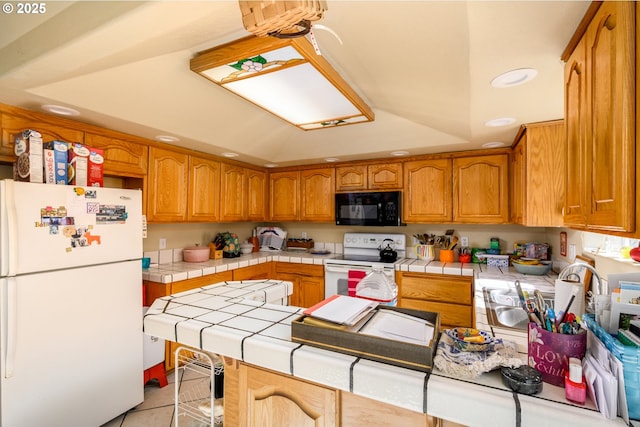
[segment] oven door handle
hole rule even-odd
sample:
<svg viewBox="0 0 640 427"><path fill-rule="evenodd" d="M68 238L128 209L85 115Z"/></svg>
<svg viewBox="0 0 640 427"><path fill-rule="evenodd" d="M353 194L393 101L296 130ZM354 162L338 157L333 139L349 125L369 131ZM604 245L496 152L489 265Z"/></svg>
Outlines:
<svg viewBox="0 0 640 427"><path fill-rule="evenodd" d="M340 273L345 273L351 270L371 271L372 269L371 267L361 266L355 266L342 265L339 267L330 266L325 264L325 272Z"/></svg>

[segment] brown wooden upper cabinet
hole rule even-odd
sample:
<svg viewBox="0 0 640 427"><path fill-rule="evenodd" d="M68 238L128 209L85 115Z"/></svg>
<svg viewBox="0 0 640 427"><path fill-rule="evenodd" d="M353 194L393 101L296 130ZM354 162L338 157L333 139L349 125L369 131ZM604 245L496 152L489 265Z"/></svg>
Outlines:
<svg viewBox="0 0 640 427"><path fill-rule="evenodd" d="M335 168L318 168L289 171L271 172L269 177L270 189L269 218L273 221L296 221L319 222L335 222L335 197Z"/></svg>
<svg viewBox="0 0 640 427"><path fill-rule="evenodd" d="M563 120L545 122L522 125L516 137L511 156L511 195L510 199L511 209L511 222L528 226L541 226L558 227L563 226L563 210L565 197L566 153L566 147Z"/></svg>
<svg viewBox="0 0 640 427"><path fill-rule="evenodd" d="M208 159L199 158L194 156L189 156L189 171L188 204L187 217L188 221L214 222L219 220L220 216L220 199L219 195L220 181L220 162Z"/></svg>
<svg viewBox="0 0 640 427"><path fill-rule="evenodd" d="M186 154L150 146L149 153L149 161L147 211L147 221L152 222L182 222L187 220L187 202L189 171L189 156Z"/></svg>
<svg viewBox="0 0 640 427"><path fill-rule="evenodd" d="M230 222L243 220L246 216L246 204L244 196L246 192L246 177L244 173L244 168L236 165L222 164L221 191L220 197L221 201L221 220Z"/></svg>
<svg viewBox="0 0 640 427"><path fill-rule="evenodd" d="M269 194L270 198L269 209L269 219L273 221L297 221L299 218L299 205L300 171L281 171L279 172L271 172L269 175L269 181L270 189Z"/></svg>
<svg viewBox="0 0 640 427"><path fill-rule="evenodd" d="M144 144L117 138L108 134L91 133L87 132L84 136L84 142L87 146L104 150L104 174L108 176L137 177L146 177L148 165L148 146Z"/></svg>
<svg viewBox="0 0 640 427"><path fill-rule="evenodd" d="M300 174L300 190L301 203L300 220L310 222L335 222L335 168L320 168L318 169L312 169L302 170Z"/></svg>
<svg viewBox="0 0 640 427"><path fill-rule="evenodd" d="M267 174L266 172L245 168L245 174L247 182L247 199L246 203L247 207L247 219L250 221L264 221L267 217Z"/></svg>
<svg viewBox="0 0 640 427"><path fill-rule="evenodd" d="M247 221L261 221L266 219L266 173L260 171L224 163L222 165L222 172L220 196L221 202L221 213L220 220L224 222Z"/></svg>
<svg viewBox="0 0 640 427"><path fill-rule="evenodd" d="M336 167L336 192L356 191L379 190L402 189L403 170L401 162L389 162L389 163L373 164L357 164L340 166Z"/></svg>
<svg viewBox="0 0 640 427"><path fill-rule="evenodd" d="M216 160L151 146L149 152L149 160L147 216L149 222L216 222L221 220L221 199L223 203L226 199L221 197L221 176L225 166ZM233 193L232 189L222 194Z"/></svg>
<svg viewBox="0 0 640 427"><path fill-rule="evenodd" d="M403 197L403 221L407 223L508 223L508 154L495 154L453 158L439 158L406 162L404 166L405 186Z"/></svg>
<svg viewBox="0 0 640 427"><path fill-rule="evenodd" d="M45 115L11 107L7 107L6 111L2 112L0 127L2 130L2 137L0 147L0 154L6 161L13 161L14 157L14 135L28 129L32 129L38 131L42 136L44 142L55 140L84 143L84 131L60 125L54 117L50 119Z"/></svg>
<svg viewBox="0 0 640 427"><path fill-rule="evenodd" d="M478 223L497 224L509 222L508 191L508 174L509 158L508 154L453 158L453 223Z"/></svg>
<svg viewBox="0 0 640 427"><path fill-rule="evenodd" d="M431 160L425 160L409 161L404 164L404 176L405 188L403 196L403 222L414 223L448 222L452 221L452 184L453 172L451 159L435 159Z"/></svg>
<svg viewBox="0 0 640 427"><path fill-rule="evenodd" d="M566 197L564 223L568 226L592 230L632 233L636 230L636 128L636 38L637 12L635 2L611 2L601 4L565 64L565 106L567 149Z"/></svg>

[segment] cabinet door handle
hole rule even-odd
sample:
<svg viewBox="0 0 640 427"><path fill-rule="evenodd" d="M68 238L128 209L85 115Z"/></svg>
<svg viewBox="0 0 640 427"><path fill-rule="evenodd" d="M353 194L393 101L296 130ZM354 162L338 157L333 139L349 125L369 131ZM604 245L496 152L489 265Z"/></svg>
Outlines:
<svg viewBox="0 0 640 427"><path fill-rule="evenodd" d="M603 27L610 31L616 28L617 23L616 20L616 16L614 15L608 15L606 19L603 24Z"/></svg>

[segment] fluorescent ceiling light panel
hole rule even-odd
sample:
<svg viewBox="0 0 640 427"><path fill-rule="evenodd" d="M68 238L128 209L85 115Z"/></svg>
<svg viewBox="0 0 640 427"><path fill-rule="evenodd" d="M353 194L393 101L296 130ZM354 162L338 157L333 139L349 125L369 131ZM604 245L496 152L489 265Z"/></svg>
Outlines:
<svg viewBox="0 0 640 427"><path fill-rule="evenodd" d="M191 69L215 83L304 130L333 127L347 124L367 122L374 119L373 111L337 73L323 57L316 54L312 46L306 38L286 39L261 38L252 36L201 52L191 60Z"/></svg>

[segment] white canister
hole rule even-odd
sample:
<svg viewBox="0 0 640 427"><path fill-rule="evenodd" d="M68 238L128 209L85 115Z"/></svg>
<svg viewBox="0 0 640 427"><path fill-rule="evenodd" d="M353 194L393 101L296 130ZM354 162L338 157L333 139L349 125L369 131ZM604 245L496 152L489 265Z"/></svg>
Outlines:
<svg viewBox="0 0 640 427"><path fill-rule="evenodd" d="M570 301L572 305L568 308L568 312L573 313L577 316L582 316L585 311L585 298L584 287L581 282L562 279L557 279L555 282L555 289L554 310L557 317L561 311L564 313ZM573 301L571 296L574 296Z"/></svg>

